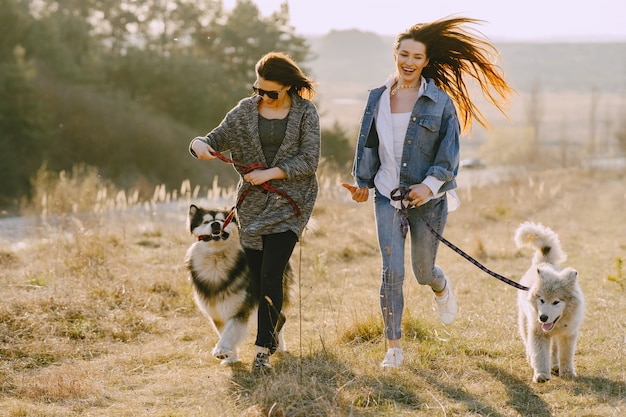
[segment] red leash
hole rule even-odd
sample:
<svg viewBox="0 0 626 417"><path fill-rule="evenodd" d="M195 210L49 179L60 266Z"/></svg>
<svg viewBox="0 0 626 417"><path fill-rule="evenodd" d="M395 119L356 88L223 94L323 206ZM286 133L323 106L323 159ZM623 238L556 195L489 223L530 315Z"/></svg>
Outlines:
<svg viewBox="0 0 626 417"><path fill-rule="evenodd" d="M292 207L294 214L298 217L301 213L299 207L295 201L284 191L272 186L271 181L267 181L264 183L255 186L262 188L268 192L276 193L288 200ZM260 168L268 168L262 163L257 163L249 165L245 165L225 156L219 152L213 150L210 154L225 162L241 167L244 173L247 173ZM222 227L223 231L231 221L235 213L247 195L251 184L247 184L241 195L239 197L236 204L226 218Z"/></svg>

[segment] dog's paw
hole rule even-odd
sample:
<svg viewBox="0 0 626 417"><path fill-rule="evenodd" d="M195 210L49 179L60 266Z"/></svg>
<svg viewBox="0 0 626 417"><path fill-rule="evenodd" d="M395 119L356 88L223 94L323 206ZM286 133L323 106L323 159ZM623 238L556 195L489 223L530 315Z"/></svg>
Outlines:
<svg viewBox="0 0 626 417"><path fill-rule="evenodd" d="M572 378L576 377L576 374L574 370L564 370L559 372L559 376L563 378Z"/></svg>
<svg viewBox="0 0 626 417"><path fill-rule="evenodd" d="M239 362L239 359L237 355L231 355L221 360L220 364L223 365L231 365Z"/></svg>
<svg viewBox="0 0 626 417"><path fill-rule="evenodd" d="M228 364L233 363L238 361L238 357L237 353L229 349L224 348L219 346L215 346L212 351L212 354L215 358L220 359L222 364Z"/></svg>
<svg viewBox="0 0 626 417"><path fill-rule="evenodd" d="M538 373L533 376L533 381L538 383L542 383L546 382L550 380L550 375L546 373Z"/></svg>

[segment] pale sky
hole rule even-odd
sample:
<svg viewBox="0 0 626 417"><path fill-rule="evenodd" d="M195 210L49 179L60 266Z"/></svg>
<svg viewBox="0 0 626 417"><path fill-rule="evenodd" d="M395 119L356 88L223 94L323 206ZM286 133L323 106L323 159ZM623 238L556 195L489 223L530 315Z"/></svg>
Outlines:
<svg viewBox="0 0 626 417"><path fill-rule="evenodd" d="M357 29L375 32L382 35L395 35L413 24L430 21L452 15L470 17L486 21L478 29L491 40L518 41L626 41L626 0L596 0L589 2L579 2L575 0L359 0L288 0L290 11L290 21L299 35L323 35L334 29L339 30ZM254 0L263 16L269 16L286 0ZM223 0L225 7L230 11L236 0Z"/></svg>

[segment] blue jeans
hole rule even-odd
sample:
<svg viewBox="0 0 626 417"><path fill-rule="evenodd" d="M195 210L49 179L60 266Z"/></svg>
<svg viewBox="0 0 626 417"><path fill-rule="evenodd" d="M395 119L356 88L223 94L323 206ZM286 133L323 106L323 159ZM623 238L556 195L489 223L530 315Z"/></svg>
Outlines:
<svg viewBox="0 0 626 417"><path fill-rule="evenodd" d="M382 260L382 266L380 294L380 302L385 330L385 334L388 340L396 340L401 338L401 324L404 305L403 285L405 273L405 239L402 235L401 226L401 211L394 208L390 203L389 197L384 196L376 191L374 199L378 239ZM443 270L435 264L439 241L430 231L420 216L420 212L433 229L442 235L447 219L447 198L445 195L439 198L431 200L422 206L408 209L409 233L411 243L410 250L412 270L419 284L428 285L436 292L442 291L445 287L445 279Z"/></svg>

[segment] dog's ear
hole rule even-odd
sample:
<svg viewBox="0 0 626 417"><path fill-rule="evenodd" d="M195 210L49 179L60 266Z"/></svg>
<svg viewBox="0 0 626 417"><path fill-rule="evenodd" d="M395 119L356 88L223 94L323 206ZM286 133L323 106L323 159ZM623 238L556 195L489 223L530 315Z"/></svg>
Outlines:
<svg viewBox="0 0 626 417"><path fill-rule="evenodd" d="M544 266L540 267L539 266L536 270L536 276L537 282L541 282L545 280L546 279L545 276L548 276L550 271L549 270L549 269Z"/></svg>
<svg viewBox="0 0 626 417"><path fill-rule="evenodd" d="M193 220L197 213L198 213L199 209L197 206L192 204L189 208L187 220L187 227L192 234L193 230Z"/></svg>
<svg viewBox="0 0 626 417"><path fill-rule="evenodd" d="M572 268L566 268L562 271L561 275L564 280L569 284L573 284L577 279L577 271Z"/></svg>

